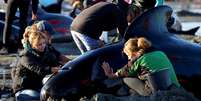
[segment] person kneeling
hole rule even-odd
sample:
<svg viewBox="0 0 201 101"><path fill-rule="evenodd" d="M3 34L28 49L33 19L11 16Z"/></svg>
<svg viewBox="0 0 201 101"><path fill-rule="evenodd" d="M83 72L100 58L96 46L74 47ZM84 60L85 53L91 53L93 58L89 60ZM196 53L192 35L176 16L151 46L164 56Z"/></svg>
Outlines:
<svg viewBox="0 0 201 101"><path fill-rule="evenodd" d="M53 73L57 73L60 68L61 64L59 61L57 54L55 54L49 49L47 45L48 44L47 40L48 41L44 33L40 31L36 30L33 30L33 28L27 29L28 30L27 32L29 33L24 33L25 35L23 42L24 46L26 46L20 54L20 58L15 69L15 74L13 78L13 88L15 95L17 101L27 100L25 101L32 100L40 100L40 90L42 87L42 79L47 75Z"/></svg>
<svg viewBox="0 0 201 101"><path fill-rule="evenodd" d="M166 56L164 52L157 50L156 50L152 47L151 46L151 42L146 39L147 38L141 37L139 38L132 38L127 41L124 45L124 47L123 52L127 55L129 60L130 60L126 66L120 69L115 73L114 74L113 70L107 62L103 62L102 67L104 69L105 75L111 78L123 77L123 82L136 94L145 96L149 96L149 95L154 93L158 90L167 90L173 85L177 86L175 87L180 87L180 85L177 79L175 72L171 63L167 56Z"/></svg>

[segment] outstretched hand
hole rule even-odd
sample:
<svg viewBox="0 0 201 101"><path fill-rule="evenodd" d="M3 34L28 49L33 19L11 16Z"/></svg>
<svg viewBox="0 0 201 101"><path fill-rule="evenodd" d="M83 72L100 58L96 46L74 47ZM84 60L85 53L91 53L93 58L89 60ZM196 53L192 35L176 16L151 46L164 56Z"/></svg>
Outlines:
<svg viewBox="0 0 201 101"><path fill-rule="evenodd" d="M57 74L60 69L60 67L52 67L51 69L52 73Z"/></svg>
<svg viewBox="0 0 201 101"><path fill-rule="evenodd" d="M104 70L105 75L109 77L110 78L115 78L116 76L114 72L113 71L113 70L107 62L103 62L102 67Z"/></svg>

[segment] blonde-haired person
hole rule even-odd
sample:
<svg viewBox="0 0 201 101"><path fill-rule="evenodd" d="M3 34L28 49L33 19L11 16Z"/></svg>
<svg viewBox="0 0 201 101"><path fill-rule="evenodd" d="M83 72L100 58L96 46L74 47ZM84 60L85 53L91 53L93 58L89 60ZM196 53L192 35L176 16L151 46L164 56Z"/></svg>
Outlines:
<svg viewBox="0 0 201 101"><path fill-rule="evenodd" d="M51 35L55 34L55 32L52 27L49 23L43 20L41 21L40 21L36 23L31 26L29 26L27 27L23 36L22 43L23 43L23 47L26 48L30 47L29 43L26 41L29 36L29 32L34 31L39 31L43 33L46 38L47 42L47 49L50 51L48 52L52 52L52 54L57 54L58 58L58 61L59 59L61 65L63 65L69 61L70 61L70 59L64 55L62 54L58 51L52 46L52 37Z"/></svg>
<svg viewBox="0 0 201 101"><path fill-rule="evenodd" d="M52 46L52 36L50 36L56 33L52 26L51 27L51 23L50 25L47 21L44 20L40 20L42 21L39 21L33 25L35 27L33 28L42 32L43 32L43 35L44 33L47 39L48 44L47 44L49 51L50 49L53 53L58 55L59 56L58 59L59 60L61 65L63 65L69 61L70 61L70 59L64 55L62 54L58 51Z"/></svg>
<svg viewBox="0 0 201 101"><path fill-rule="evenodd" d="M47 40L45 35L43 32L30 28L28 31L27 35L24 40L28 47L24 47L23 51L20 54L20 58L17 64L15 71L13 87L14 92L16 96L16 99L19 100L22 98L27 98L27 101L30 100L37 100L40 98L39 95L40 90L42 87L42 79L47 75L53 73L57 73L60 68L61 65L59 57L59 54L54 53L48 46L47 48ZM28 99L26 95L30 96L29 97Z"/></svg>
<svg viewBox="0 0 201 101"><path fill-rule="evenodd" d="M114 73L112 68L111 68L107 62L103 62L102 67L104 69L105 75L109 77L109 78L126 77L124 78L123 79L124 83L136 93L140 95L147 96L153 93L158 90L166 90L168 89L173 85L177 86L175 87L180 87L180 85L177 79L175 72L171 63L167 56L166 56L164 52L155 49L151 47L151 42L146 39L147 38L141 37L139 38L131 38L125 43L123 51L128 57L129 61L130 60L126 66L120 69L115 73Z"/></svg>

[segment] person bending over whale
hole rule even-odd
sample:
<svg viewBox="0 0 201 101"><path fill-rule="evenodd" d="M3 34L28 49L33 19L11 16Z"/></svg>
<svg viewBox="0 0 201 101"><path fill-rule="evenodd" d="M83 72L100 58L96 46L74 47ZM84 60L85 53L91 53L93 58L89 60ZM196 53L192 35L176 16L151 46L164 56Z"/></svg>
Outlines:
<svg viewBox="0 0 201 101"><path fill-rule="evenodd" d="M175 85L175 87L180 87L180 85L177 79L175 72L171 63L167 56L161 51L155 50L155 49L151 47L151 43L145 38L143 37L139 37L141 38L132 38L127 41L124 46L123 52L127 55L129 60L130 60L126 66L120 69L115 73L114 73L112 68L111 68L107 62L103 62L102 67L104 69L105 75L111 78L123 77L123 82L137 94L145 96L147 96L154 93L155 91L160 90L166 90Z"/></svg>
<svg viewBox="0 0 201 101"><path fill-rule="evenodd" d="M71 33L73 38L75 42L82 54L87 51L101 47L104 45L103 41L99 40L99 38L101 35L103 31L108 31L118 28L119 33L123 36L128 25L126 17L127 16L127 12L129 7L129 3L124 1L125 0L118 0L118 3L116 4L111 3L107 2L101 2L97 3L82 11L73 21L71 25Z"/></svg>

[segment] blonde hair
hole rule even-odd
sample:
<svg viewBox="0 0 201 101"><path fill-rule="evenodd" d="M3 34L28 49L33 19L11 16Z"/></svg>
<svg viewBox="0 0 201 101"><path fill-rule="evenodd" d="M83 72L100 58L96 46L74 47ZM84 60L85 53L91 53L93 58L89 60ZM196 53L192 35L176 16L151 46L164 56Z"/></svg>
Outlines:
<svg viewBox="0 0 201 101"><path fill-rule="evenodd" d="M124 45L124 51L135 52L139 52L140 54L144 54L144 52L146 49L151 47L151 42L146 39L147 38L141 37L139 38L130 38Z"/></svg>
<svg viewBox="0 0 201 101"><path fill-rule="evenodd" d="M28 41L29 41L32 47L36 45L36 43L37 43L42 39L44 39L46 42L47 44L47 40L46 37L44 33L39 31L34 31L30 32Z"/></svg>
<svg viewBox="0 0 201 101"><path fill-rule="evenodd" d="M48 43L51 43L51 36L47 30L46 29L44 24L42 23L45 21L41 21L32 25L34 30L37 30L43 32L44 35L45 33L46 38L48 41Z"/></svg>
<svg viewBox="0 0 201 101"><path fill-rule="evenodd" d="M23 39L28 39L31 32L37 31L37 26L35 25L31 25L33 26L27 26L23 35Z"/></svg>
<svg viewBox="0 0 201 101"><path fill-rule="evenodd" d="M23 35L23 39L28 39L30 30L31 30L31 26L27 26Z"/></svg>
<svg viewBox="0 0 201 101"><path fill-rule="evenodd" d="M34 24L31 26L27 26L23 35L22 43L23 43L27 40L28 41L30 36L32 36L30 35L34 33L36 36L40 36L41 39L43 35L43 37L44 37L47 43L49 43L49 36L46 34L49 34L45 31L43 32L38 30L37 26L38 25ZM38 34L43 34L41 35L36 35ZM31 42L30 43L31 45Z"/></svg>

